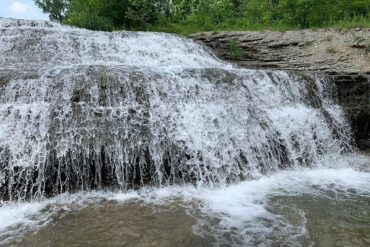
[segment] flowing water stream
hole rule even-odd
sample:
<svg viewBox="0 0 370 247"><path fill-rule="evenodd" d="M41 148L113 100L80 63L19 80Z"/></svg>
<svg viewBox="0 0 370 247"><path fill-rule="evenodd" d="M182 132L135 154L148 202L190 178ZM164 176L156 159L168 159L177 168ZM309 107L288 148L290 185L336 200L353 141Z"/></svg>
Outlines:
<svg viewBox="0 0 370 247"><path fill-rule="evenodd" d="M370 162L366 155L359 154L352 146L351 130L341 109L332 97L333 90L331 82L317 75L242 69L219 60L211 53L190 40L174 35L156 33L122 32L104 33L66 27L50 22L0 19L0 201L0 244L6 246L352 246L368 246L370 242Z"/></svg>

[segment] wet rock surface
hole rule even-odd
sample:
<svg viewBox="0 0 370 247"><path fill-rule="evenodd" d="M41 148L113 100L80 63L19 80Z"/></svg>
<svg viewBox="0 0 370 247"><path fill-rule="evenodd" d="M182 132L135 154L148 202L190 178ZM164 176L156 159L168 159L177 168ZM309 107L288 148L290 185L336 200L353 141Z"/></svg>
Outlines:
<svg viewBox="0 0 370 247"><path fill-rule="evenodd" d="M319 164L322 160L351 151L349 127L344 118L342 109L333 101L332 88L323 77L311 75L299 75L282 71L248 70L220 60L193 41L176 35L144 32L96 32L59 25L55 23L40 21L25 21L0 18L0 200L16 201L57 195L62 193L95 190L126 190L149 186L193 184L211 186L229 184L291 167L307 167Z"/></svg>
<svg viewBox="0 0 370 247"><path fill-rule="evenodd" d="M336 98L338 102L345 110L352 125L357 146L362 149L370 148L370 29L358 29L344 30L307 30L280 32L265 31L261 32L209 32L194 34L191 38L211 48L219 57L233 62L243 67L300 71L307 71L322 74L335 83L336 87Z"/></svg>
<svg viewBox="0 0 370 247"><path fill-rule="evenodd" d="M361 149L366 149L370 148L370 72L364 73L344 73L336 72L334 73L329 73L328 75L336 85L336 97L338 102L345 110L352 125L357 146Z"/></svg>

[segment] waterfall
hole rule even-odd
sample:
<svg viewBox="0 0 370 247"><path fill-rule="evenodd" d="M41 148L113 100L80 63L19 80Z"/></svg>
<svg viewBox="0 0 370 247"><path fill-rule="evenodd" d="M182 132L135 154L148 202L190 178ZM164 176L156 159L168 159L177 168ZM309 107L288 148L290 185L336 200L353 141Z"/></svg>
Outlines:
<svg viewBox="0 0 370 247"><path fill-rule="evenodd" d="M96 32L62 26L53 22L0 19L0 200L18 200L50 196L65 192L98 189L124 190L146 186L181 185L190 183L199 186L218 186L258 177L281 169L324 165L327 159L340 156L344 152L351 151L351 130L340 107L333 100L331 83L318 75L297 74L279 71L250 70L240 68L219 60L211 53L189 39L170 34L135 32Z"/></svg>

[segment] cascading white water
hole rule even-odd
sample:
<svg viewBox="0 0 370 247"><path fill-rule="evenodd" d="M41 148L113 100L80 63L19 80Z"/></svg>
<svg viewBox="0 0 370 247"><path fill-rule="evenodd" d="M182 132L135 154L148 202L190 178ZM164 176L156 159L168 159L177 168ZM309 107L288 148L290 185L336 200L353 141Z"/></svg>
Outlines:
<svg viewBox="0 0 370 247"><path fill-rule="evenodd" d="M368 210L370 191L369 159L351 151L351 131L340 107L333 102L331 83L320 76L282 72L242 69L219 60L209 52L190 40L169 34L120 32L108 33L69 28L50 22L0 19L0 245L19 246L82 245L121 246L125 243L142 246L174 246L180 238L182 246L305 246L328 244L339 245L368 244ZM143 209L155 208L152 215ZM186 225L191 222L192 236ZM333 224L329 234L323 234ZM184 218L188 223L178 224Z"/></svg>
<svg viewBox="0 0 370 247"><path fill-rule="evenodd" d="M194 183L199 186L231 183L254 177L288 167L309 166L320 166L324 160L338 156L344 151L350 150L350 130L340 108L331 99L330 84L318 76L296 75L283 72L262 71L241 69L221 61L197 44L187 39L174 35L156 33L124 32L103 33L66 27L49 22L0 19L0 198L13 200L57 194L62 192L105 188L126 189L147 184L156 185Z"/></svg>

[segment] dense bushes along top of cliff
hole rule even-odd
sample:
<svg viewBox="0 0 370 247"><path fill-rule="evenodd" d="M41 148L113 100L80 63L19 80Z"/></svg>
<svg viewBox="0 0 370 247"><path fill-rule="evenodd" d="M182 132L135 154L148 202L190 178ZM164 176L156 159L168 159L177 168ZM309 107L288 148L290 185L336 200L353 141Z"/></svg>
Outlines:
<svg viewBox="0 0 370 247"><path fill-rule="evenodd" d="M261 30L266 29L281 30L305 28L336 27L340 28L347 27L370 27L370 0L34 0L38 6L42 8L44 12L49 13L51 20L88 29L109 31L122 29L131 30L145 30L175 32L185 34L199 31L232 30Z"/></svg>

